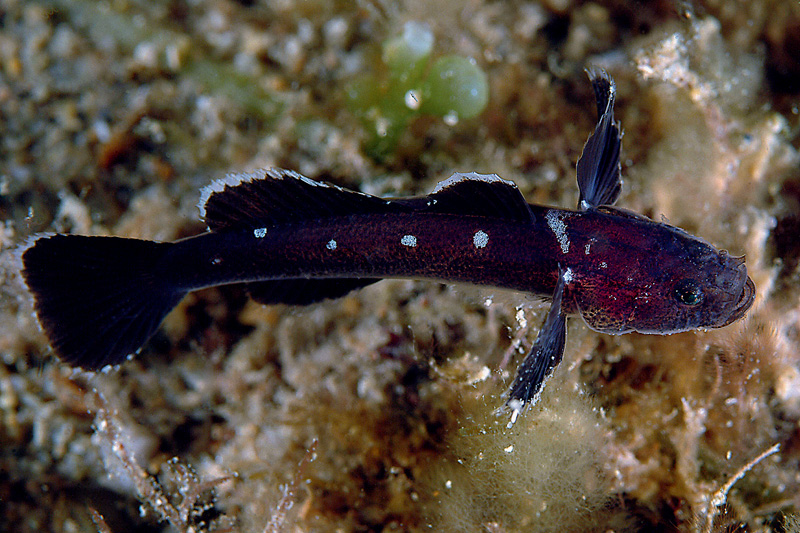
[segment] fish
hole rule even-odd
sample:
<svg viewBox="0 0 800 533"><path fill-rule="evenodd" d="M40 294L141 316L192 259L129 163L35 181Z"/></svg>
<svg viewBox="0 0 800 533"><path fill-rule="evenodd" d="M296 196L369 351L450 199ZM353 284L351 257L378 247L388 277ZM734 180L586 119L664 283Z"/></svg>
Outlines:
<svg viewBox="0 0 800 533"><path fill-rule="evenodd" d="M263 304L306 305L340 296L388 278L457 282L516 290L550 301L550 308L529 354L522 361L504 400L513 425L520 413L538 400L545 383L564 357L567 317L579 315L592 330L613 335L635 332L664 335L702 328L722 328L743 317L755 298L755 285L747 273L744 256L737 258L678 228L614 206L622 187L620 156L622 143L621 125L614 120L615 82L603 69L586 69L595 94L598 119L576 165L579 202L574 210L528 203L515 184L494 174L455 173L424 196L385 199L314 180L292 171L274 168L227 175L202 189L199 207L208 231L173 242L157 242L119 237L49 234L36 236L22 254L22 275L33 297L36 316L55 354L67 364L92 371L121 363L138 351L155 332L168 312L193 290L242 283L252 299Z"/></svg>

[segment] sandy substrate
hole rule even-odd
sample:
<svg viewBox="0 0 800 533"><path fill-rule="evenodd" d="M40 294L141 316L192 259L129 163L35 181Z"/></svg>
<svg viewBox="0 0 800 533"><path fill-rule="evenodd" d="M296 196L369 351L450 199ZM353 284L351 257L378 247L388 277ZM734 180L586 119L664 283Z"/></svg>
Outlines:
<svg viewBox="0 0 800 533"><path fill-rule="evenodd" d="M0 1L0 531L800 531L800 260L800 5L792 1L672 3L492 2L271 2L218 0ZM47 231L171 240L205 230L196 210L199 188L227 173L276 166L377 195L425 194L454 171L493 173L516 182L529 201L568 207L576 204L575 163L595 120L592 90L582 70L589 64L606 68L618 83L617 112L624 128L622 206L681 227L734 254L744 254L759 296L745 319L724 329L667 336L606 336L592 332L579 319L571 320L565 357L538 403L510 430L494 415L520 354L533 339L547 307L515 293L392 280L310 308L260 307L236 287L201 291L185 298L138 357L106 373L75 372L54 358L33 316L31 300L19 276L19 246L36 233ZM478 118L456 121L424 116L408 125L395 150L379 160L363 148L374 135L348 104L346 91L359 76L384 72L380 44L400 33L406 21L427 22L435 38L433 57L450 54L474 58L490 80L490 103ZM504 370L499 364L509 349L516 359Z"/></svg>

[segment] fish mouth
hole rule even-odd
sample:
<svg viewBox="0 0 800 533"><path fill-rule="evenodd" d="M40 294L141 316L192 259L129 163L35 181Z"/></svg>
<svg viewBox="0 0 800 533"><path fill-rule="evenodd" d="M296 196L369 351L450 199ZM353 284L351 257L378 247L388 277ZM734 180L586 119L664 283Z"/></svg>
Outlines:
<svg viewBox="0 0 800 533"><path fill-rule="evenodd" d="M742 290L742 292L734 309L726 321L718 327L724 327L742 318L743 316L751 306L755 298L756 289L754 283L750 277L748 276Z"/></svg>

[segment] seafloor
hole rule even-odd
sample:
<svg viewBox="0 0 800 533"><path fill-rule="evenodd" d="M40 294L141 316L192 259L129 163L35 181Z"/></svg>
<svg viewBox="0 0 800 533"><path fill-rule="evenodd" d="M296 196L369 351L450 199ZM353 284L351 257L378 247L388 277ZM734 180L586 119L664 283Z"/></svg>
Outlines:
<svg viewBox="0 0 800 533"><path fill-rule="evenodd" d="M800 531L800 473L800 3L790 0L462 2L143 0L0 1L0 407L0 531L128 531ZM184 300L138 357L106 373L79 373L56 361L37 326L19 273L18 246L35 233L49 231L169 240L203 231L195 206L199 188L226 173L274 165L377 195L425 193L456 170L494 173L516 182L529 201L570 207L576 202L575 162L595 120L593 95L583 70L589 64L605 67L618 82L617 116L624 126L624 190L618 205L672 223L746 259L759 296L745 319L725 329L664 336L596 334L576 318L570 324L565 358L538 403L510 430L494 415L514 363L534 338L545 307L521 295L422 282L390 281L307 308L257 306L237 287L200 291ZM380 47L409 21L427 22L435 38L433 54L472 57L489 78L490 103L479 117L460 121L421 116L402 131L397 145L380 153L366 149L375 133L347 100L348 87L365 74L386 75ZM515 361L500 369L507 351Z"/></svg>

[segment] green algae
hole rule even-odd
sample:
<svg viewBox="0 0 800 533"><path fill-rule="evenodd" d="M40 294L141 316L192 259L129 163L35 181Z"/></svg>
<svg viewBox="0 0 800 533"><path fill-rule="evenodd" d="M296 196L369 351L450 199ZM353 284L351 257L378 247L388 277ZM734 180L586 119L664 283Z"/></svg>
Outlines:
<svg viewBox="0 0 800 533"><path fill-rule="evenodd" d="M434 42L433 34L426 25L415 22L407 22L401 35L388 40L383 44L381 57L385 71L380 75L367 75L357 78L347 89L347 98L350 107L361 119L368 133L365 149L375 160L381 160L394 153L404 132L416 118L426 115L442 118L449 125L454 125L461 119L474 118L482 112L488 102L489 93L487 76L473 59L452 55L446 55L436 59L431 66L431 54Z"/></svg>

